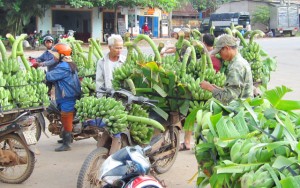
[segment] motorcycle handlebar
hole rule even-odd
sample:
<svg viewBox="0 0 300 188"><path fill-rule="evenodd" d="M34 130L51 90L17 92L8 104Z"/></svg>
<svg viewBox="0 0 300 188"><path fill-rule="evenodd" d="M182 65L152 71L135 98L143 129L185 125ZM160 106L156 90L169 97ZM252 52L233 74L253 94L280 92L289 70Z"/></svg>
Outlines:
<svg viewBox="0 0 300 188"><path fill-rule="evenodd" d="M129 91L124 89L116 90L109 88L107 88L101 87L101 91L98 93L102 93L112 96L110 97L114 97L115 94L118 94L120 96L126 96L128 100L128 104L135 103L133 102L139 103L146 104L150 106L154 106L153 102L154 103L158 103L159 102L158 100L154 100L141 96L136 96Z"/></svg>

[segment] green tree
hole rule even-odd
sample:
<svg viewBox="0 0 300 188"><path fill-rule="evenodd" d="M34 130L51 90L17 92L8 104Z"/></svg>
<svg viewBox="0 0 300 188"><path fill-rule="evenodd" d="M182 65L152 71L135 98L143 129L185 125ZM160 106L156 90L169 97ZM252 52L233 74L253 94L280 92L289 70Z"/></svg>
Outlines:
<svg viewBox="0 0 300 188"><path fill-rule="evenodd" d="M2 24L1 33L4 34L9 32L14 36L18 35L23 32L23 30L24 26L28 24L32 16L38 16L40 17L44 15L44 10L54 1L48 0L0 0L0 14L3 18L0 22Z"/></svg>
<svg viewBox="0 0 300 188"><path fill-rule="evenodd" d="M255 23L261 23L265 25L269 26L270 14L270 10L268 6L259 6L254 12L252 16L252 22Z"/></svg>

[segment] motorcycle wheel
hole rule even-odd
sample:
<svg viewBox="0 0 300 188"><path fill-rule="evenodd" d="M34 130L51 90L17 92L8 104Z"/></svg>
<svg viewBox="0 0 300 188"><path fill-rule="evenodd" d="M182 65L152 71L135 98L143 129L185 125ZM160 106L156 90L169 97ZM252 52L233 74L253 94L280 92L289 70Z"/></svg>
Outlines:
<svg viewBox="0 0 300 188"><path fill-rule="evenodd" d="M19 136L15 134L9 134L2 137L0 137L0 149L4 151L11 151L15 153L17 158L15 161L11 161L8 165L8 163L1 163L0 166L0 181L6 183L14 184L18 184L23 182L29 178L33 171L35 163L35 158L34 153L29 150L27 146Z"/></svg>
<svg viewBox="0 0 300 188"><path fill-rule="evenodd" d="M108 156L108 149L103 147L99 147L91 152L87 157L84 162L80 170L78 177L77 184L77 188L81 188L90 187L90 188L95 187L102 187L101 183L98 178L98 173L101 166L105 160Z"/></svg>
<svg viewBox="0 0 300 188"><path fill-rule="evenodd" d="M155 153L159 155L160 153L167 152L167 151L175 149L175 152L164 158L157 161L156 162L154 166L154 169L156 173L161 174L166 172L171 168L175 161L179 150L180 141L179 134L179 130L175 127L170 127L169 129L164 132L164 142L157 153ZM171 132L173 132L173 140L171 140ZM170 128L174 130L170 132Z"/></svg>

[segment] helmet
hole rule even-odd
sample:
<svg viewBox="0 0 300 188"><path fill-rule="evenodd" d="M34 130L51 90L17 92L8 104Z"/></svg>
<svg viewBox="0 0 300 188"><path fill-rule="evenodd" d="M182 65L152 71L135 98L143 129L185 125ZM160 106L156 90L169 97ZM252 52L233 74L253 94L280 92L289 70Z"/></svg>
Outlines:
<svg viewBox="0 0 300 188"><path fill-rule="evenodd" d="M150 176L146 176L148 175L144 176L139 176L130 181L129 183L124 186L127 188L142 188L146 187L157 188L163 188L163 186L154 178Z"/></svg>
<svg viewBox="0 0 300 188"><path fill-rule="evenodd" d="M43 44L45 44L45 42L50 40L50 41L54 42L54 41L53 37L49 36L47 36L43 38Z"/></svg>
<svg viewBox="0 0 300 188"><path fill-rule="evenodd" d="M61 54L65 56L71 56L72 51L71 47L67 44L63 43L59 43L55 45L51 50L51 51L56 52L59 54Z"/></svg>

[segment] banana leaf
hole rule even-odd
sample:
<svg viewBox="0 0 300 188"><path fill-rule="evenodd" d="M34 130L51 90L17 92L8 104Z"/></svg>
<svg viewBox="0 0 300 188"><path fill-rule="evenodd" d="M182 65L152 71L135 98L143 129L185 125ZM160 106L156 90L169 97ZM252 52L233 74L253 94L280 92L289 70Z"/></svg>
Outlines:
<svg viewBox="0 0 300 188"><path fill-rule="evenodd" d="M243 164L239 164L233 163L233 162L228 160L224 160L220 165L215 167L216 173L216 174L231 173L229 174L238 173L245 173L258 168L260 166L264 164L265 163L257 163Z"/></svg>
<svg viewBox="0 0 300 188"><path fill-rule="evenodd" d="M299 162L294 158L287 158L283 156L278 156L275 160L273 164L272 165L273 168L278 169L278 170L291 165L291 164Z"/></svg>
<svg viewBox="0 0 300 188"><path fill-rule="evenodd" d="M280 181L280 184L283 186L281 187L288 188L293 188L300 187L300 175L298 176L290 176Z"/></svg>
<svg viewBox="0 0 300 188"><path fill-rule="evenodd" d="M266 91L263 96L264 97L269 100L273 107L279 110L291 111L292 110L299 110L300 108L300 101L284 100L282 100L285 94L292 91L292 89L288 88L285 86L280 86L282 87L277 87L271 90Z"/></svg>

